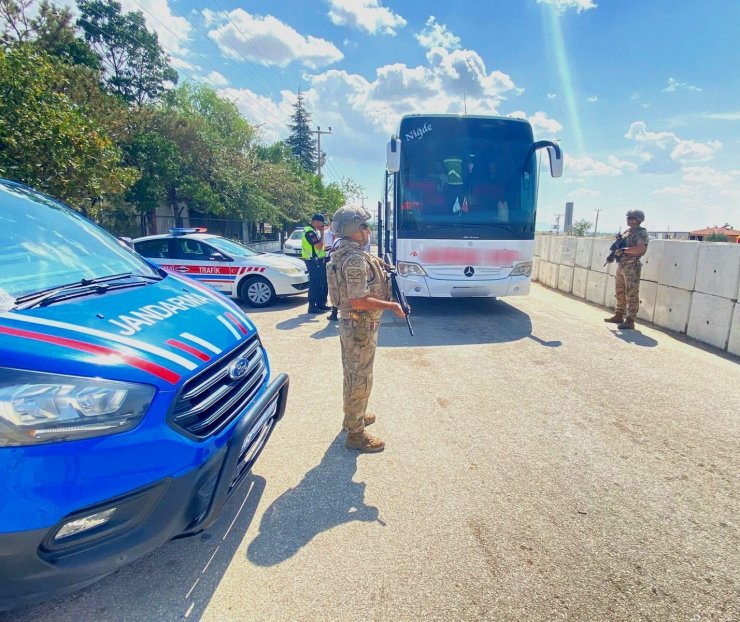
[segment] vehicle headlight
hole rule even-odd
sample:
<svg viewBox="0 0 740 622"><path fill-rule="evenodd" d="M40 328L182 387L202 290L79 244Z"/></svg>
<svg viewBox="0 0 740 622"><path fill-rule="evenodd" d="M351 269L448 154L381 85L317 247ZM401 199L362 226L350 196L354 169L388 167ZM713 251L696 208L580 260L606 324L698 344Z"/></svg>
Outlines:
<svg viewBox="0 0 740 622"><path fill-rule="evenodd" d="M532 262L523 262L514 266L510 276L530 276L532 271Z"/></svg>
<svg viewBox="0 0 740 622"><path fill-rule="evenodd" d="M299 276L305 272L297 267L291 266L286 267L282 266L277 267L272 267L277 271L283 274L291 276Z"/></svg>
<svg viewBox="0 0 740 622"><path fill-rule="evenodd" d="M426 272L424 270L419 264L407 262L397 262L397 270L399 275L404 277L407 276L426 276Z"/></svg>
<svg viewBox="0 0 740 622"><path fill-rule="evenodd" d="M73 440L119 433L134 428L144 416L154 396L155 390L152 386L122 382L0 368L0 446L21 446Z"/></svg>

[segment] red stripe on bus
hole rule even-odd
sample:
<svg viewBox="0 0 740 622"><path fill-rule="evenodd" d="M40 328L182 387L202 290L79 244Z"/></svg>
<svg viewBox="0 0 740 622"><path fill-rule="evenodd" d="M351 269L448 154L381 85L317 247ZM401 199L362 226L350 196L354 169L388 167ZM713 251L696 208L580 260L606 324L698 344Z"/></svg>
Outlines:
<svg viewBox="0 0 740 622"><path fill-rule="evenodd" d="M123 353L113 349L72 339L24 330L0 326L0 333L52 344L93 354L118 356L131 366L156 376L173 384L179 382L180 376L176 373L159 365L134 356Z"/></svg>
<svg viewBox="0 0 740 622"><path fill-rule="evenodd" d="M189 345L179 341L175 339L167 339L166 344L179 349L192 355L198 358L203 361L209 361L210 357L203 352Z"/></svg>

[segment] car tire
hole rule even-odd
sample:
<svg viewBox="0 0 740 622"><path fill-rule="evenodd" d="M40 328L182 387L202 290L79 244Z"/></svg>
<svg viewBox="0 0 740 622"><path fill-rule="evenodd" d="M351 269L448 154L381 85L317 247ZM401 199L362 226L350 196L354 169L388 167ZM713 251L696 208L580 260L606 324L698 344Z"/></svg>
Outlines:
<svg viewBox="0 0 740 622"><path fill-rule="evenodd" d="M269 281L262 277L251 277L243 282L240 288L240 297L243 302L250 306L259 308L271 305L276 300L276 295L273 287Z"/></svg>

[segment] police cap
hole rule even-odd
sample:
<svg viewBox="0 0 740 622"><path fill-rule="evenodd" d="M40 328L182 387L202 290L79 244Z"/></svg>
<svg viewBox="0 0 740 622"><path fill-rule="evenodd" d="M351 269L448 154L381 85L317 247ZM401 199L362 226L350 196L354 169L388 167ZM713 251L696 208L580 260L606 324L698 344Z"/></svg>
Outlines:
<svg viewBox="0 0 740 622"><path fill-rule="evenodd" d="M641 224L645 219L645 215L643 211L641 210L631 210L626 213L626 217L627 219L634 218L638 220Z"/></svg>
<svg viewBox="0 0 740 622"><path fill-rule="evenodd" d="M358 231L361 224L367 223L371 219L371 215L364 208L360 207L345 206L336 211L332 219L332 229L335 234L341 237L349 237Z"/></svg>
<svg viewBox="0 0 740 622"><path fill-rule="evenodd" d="M324 216L322 214L318 213L316 214L314 214L311 219L311 222L318 221L323 223L325 220Z"/></svg>

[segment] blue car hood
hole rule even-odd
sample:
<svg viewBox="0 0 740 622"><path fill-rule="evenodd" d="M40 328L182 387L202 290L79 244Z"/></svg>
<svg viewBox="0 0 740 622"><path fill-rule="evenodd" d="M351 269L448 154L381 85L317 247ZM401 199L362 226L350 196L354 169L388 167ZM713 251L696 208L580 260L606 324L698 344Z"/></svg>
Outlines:
<svg viewBox="0 0 740 622"><path fill-rule="evenodd" d="M243 312L229 300L207 287L182 277L169 275L162 280L148 285L88 296L33 309L0 313L0 374L3 367L148 383L169 389L254 335L257 330Z"/></svg>

